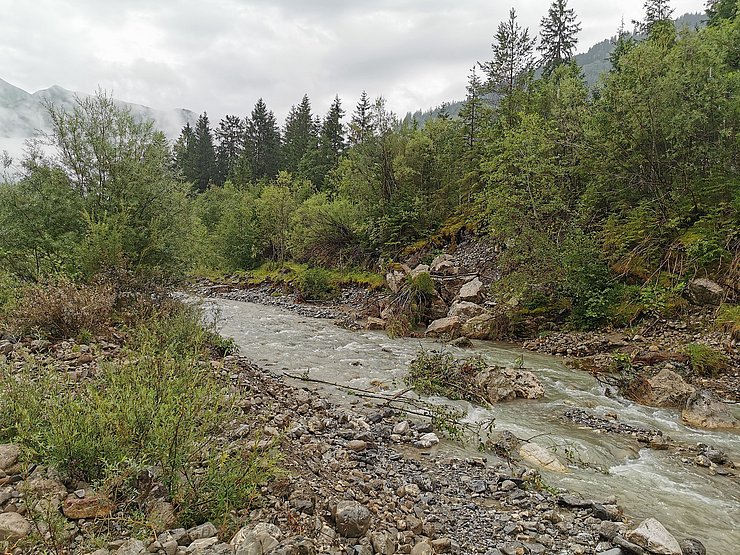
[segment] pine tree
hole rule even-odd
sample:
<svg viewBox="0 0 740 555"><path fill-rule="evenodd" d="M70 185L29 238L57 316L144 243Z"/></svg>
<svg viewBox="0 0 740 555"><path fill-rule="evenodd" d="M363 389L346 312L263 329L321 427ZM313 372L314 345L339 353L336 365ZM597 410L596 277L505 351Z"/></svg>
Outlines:
<svg viewBox="0 0 740 555"><path fill-rule="evenodd" d="M534 67L534 60L533 53L535 40L529 38L529 31L518 24L515 10L511 8L508 20L499 24L495 37L495 41L492 45L493 59L480 66L487 73L490 88L501 95L508 96L517 90L523 88Z"/></svg>
<svg viewBox="0 0 740 555"><path fill-rule="evenodd" d="M252 174L253 179L275 178L280 168L281 158L281 142L279 129L273 112L269 110L261 97L255 105L246 126L245 151Z"/></svg>
<svg viewBox="0 0 740 555"><path fill-rule="evenodd" d="M373 133L375 129L375 123L373 120L372 105L366 92L367 91L363 91L360 99L354 111L350 125L349 140L352 145L360 144L366 141Z"/></svg>
<svg viewBox="0 0 740 555"><path fill-rule="evenodd" d="M550 75L555 68L571 60L577 43L576 36L581 29L581 25L577 20L574 10L567 7L567 0L554 0L549 9L548 15L541 20L540 43L538 50L542 53L543 75Z"/></svg>
<svg viewBox="0 0 740 555"><path fill-rule="evenodd" d="M221 185L234 174L235 169L244 149L244 135L246 130L245 125L240 117L232 115L228 115L220 121L219 126L215 133L218 143L216 151L217 173L217 183Z"/></svg>
<svg viewBox="0 0 740 555"><path fill-rule="evenodd" d="M193 158L194 170L195 184L199 191L203 191L212 183L216 182L216 173L215 156L212 132L207 114L205 112L197 119L194 135L194 160Z"/></svg>

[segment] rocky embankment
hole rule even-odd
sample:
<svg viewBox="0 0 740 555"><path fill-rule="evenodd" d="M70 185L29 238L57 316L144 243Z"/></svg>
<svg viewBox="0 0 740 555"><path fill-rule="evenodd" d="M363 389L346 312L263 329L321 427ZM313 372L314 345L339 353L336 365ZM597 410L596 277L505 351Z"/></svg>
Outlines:
<svg viewBox="0 0 740 555"><path fill-rule="evenodd" d="M89 484L68 482L40 461L29 465L17 445L0 445L0 543L10 553L41 553L53 544L59 553L92 553L96 555L191 554L207 555L414 554L450 553L499 555L550 553L568 554L623 553L687 554L704 552L695 540L685 539L681 544L655 520L632 524L608 493L599 499L590 500L544 488L537 472L508 464L490 465L480 458L460 459L437 452L438 436L428 423L409 421L395 410L372 404L343 407L332 405L315 392L291 386L281 378L236 356L206 362L224 383L243 394L243 410L250 420L228 423L216 443L266 448L276 444L282 454L283 473L279 479L264 485L246 526L233 536L206 523L187 529L177 527L175 507L160 488L158 495L141 501L140 508L147 516L148 526L138 526L139 516L131 515ZM2 349L11 364L21 364L22 353L33 349L79 381L94 371L102 358L120 356L115 344L83 345L26 341L19 343L3 343ZM522 458L540 456L536 449L519 449ZM253 416L260 415L255 429Z"/></svg>

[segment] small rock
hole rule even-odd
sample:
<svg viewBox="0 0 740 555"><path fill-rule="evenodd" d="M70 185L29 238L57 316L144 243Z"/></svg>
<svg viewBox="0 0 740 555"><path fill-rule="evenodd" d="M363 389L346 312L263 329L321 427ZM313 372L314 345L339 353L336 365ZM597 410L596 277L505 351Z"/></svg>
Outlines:
<svg viewBox="0 0 740 555"><path fill-rule="evenodd" d="M62 512L67 518L72 520L101 518L109 515L115 506L109 499L101 495L94 494L81 498L75 495L69 495L65 500L62 506Z"/></svg>
<svg viewBox="0 0 740 555"><path fill-rule="evenodd" d="M706 555L706 549L704 545L698 540L693 538L689 538L682 540L679 544L683 555Z"/></svg>
<svg viewBox="0 0 740 555"><path fill-rule="evenodd" d="M336 505L335 518L338 533L345 537L351 537L355 538L363 536L367 531L370 525L371 515L370 511L363 505L355 501L341 501Z"/></svg>
<svg viewBox="0 0 740 555"><path fill-rule="evenodd" d="M188 530L188 535L192 541L207 538L211 538L217 536L218 532L214 524L210 522L206 522L206 523L196 526Z"/></svg>
<svg viewBox="0 0 740 555"><path fill-rule="evenodd" d="M398 422L394 427L392 433L399 435L405 435L409 430L410 426L408 421L404 420L405 421Z"/></svg>
<svg viewBox="0 0 740 555"><path fill-rule="evenodd" d="M347 443L347 448L352 451L357 452L361 452L367 450L367 443L362 440L352 440Z"/></svg>
<svg viewBox="0 0 740 555"><path fill-rule="evenodd" d="M21 450L19 446L14 444L0 444L0 470L7 470L16 464L19 458Z"/></svg>
<svg viewBox="0 0 740 555"><path fill-rule="evenodd" d="M535 465L554 472L563 473L567 472L567 468L563 465L553 453L544 447L530 442L522 445L519 450L519 453L525 461Z"/></svg>

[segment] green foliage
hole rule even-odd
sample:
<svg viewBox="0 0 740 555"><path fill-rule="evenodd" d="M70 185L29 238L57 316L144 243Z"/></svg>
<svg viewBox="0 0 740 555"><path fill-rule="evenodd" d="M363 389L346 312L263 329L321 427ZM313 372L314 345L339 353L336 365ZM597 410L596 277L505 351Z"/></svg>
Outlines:
<svg viewBox="0 0 740 555"><path fill-rule="evenodd" d="M302 297L308 300L324 300L334 298L339 294L339 290L335 283L332 282L332 277L329 271L319 268L311 268L299 274L295 281L298 289Z"/></svg>
<svg viewBox="0 0 740 555"><path fill-rule="evenodd" d="M417 352L417 357L409 364L409 372L404 378L404 383L414 389L418 394L427 395L445 396L451 399L466 399L483 404L487 404L477 391L474 384L476 375L488 365L481 355L462 360L456 360L451 353L442 351L427 351L422 349Z"/></svg>
<svg viewBox="0 0 740 555"><path fill-rule="evenodd" d="M22 286L16 294L15 305L8 313L8 324L18 335L31 334L51 339L60 339L73 338L84 332L104 333L111 324L116 296L112 286L104 283L86 285L73 283L62 277L55 280L48 280L37 284Z"/></svg>
<svg viewBox="0 0 740 555"><path fill-rule="evenodd" d="M691 343L684 346L684 351L690 358L692 370L698 375L715 377L721 372L729 368L729 359L723 354L706 345L697 343Z"/></svg>
<svg viewBox="0 0 740 555"><path fill-rule="evenodd" d="M258 451L244 453L213 450L214 438L239 414L234 404L237 400L216 377L209 366L200 362L214 346L214 333L202 327L198 310L169 301L161 306L148 305L129 331L128 350L124 359L102 364L99 373L88 381L70 382L66 374L32 359L16 374L9 365L0 365L0 440L20 443L31 453L72 479L110 483L135 478L126 469L156 466L161 473L160 477L189 525L207 518L217 523L228 523L235 509L244 509L257 495L259 484L274 472L274 460L270 454Z"/></svg>
<svg viewBox="0 0 740 555"><path fill-rule="evenodd" d="M732 336L736 338L740 338L740 305L723 304L718 310L716 316L716 325L721 329L727 332Z"/></svg>

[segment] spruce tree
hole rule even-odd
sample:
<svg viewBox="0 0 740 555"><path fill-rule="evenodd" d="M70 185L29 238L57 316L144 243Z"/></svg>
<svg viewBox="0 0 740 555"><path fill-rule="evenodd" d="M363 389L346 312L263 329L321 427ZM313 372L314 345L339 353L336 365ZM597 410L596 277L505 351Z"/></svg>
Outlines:
<svg viewBox="0 0 740 555"><path fill-rule="evenodd" d="M643 22L634 22L639 32L649 37L654 36L657 30L672 25L672 18L673 10L669 4L669 0L646 0L644 4L645 15Z"/></svg>
<svg viewBox="0 0 740 555"><path fill-rule="evenodd" d="M195 144L195 134L193 129L189 122L183 128L180 135L173 146L174 164L177 169L185 181L194 182L196 178L195 166L194 165L195 154L194 150Z"/></svg>
<svg viewBox="0 0 740 555"><path fill-rule="evenodd" d="M549 9L547 16L543 17L541 21L540 42L538 49L542 54L543 74L548 77L557 66L568 62L572 59L577 42L576 36L581 29L581 25L577 20L574 10L567 7L567 0L554 0Z"/></svg>
<svg viewBox="0 0 740 555"><path fill-rule="evenodd" d="M203 191L212 183L216 182L216 173L215 156L212 132L207 114L205 112L197 119L194 135L194 170L195 184L199 191Z"/></svg>
<svg viewBox="0 0 740 555"><path fill-rule="evenodd" d="M280 134L273 111L269 110L261 97L255 105L246 126L245 149L248 160L248 164L254 179L271 179L275 177L280 169L281 157L281 145Z"/></svg>
<svg viewBox="0 0 740 555"><path fill-rule="evenodd" d="M487 73L490 88L495 92L501 95L508 96L525 86L526 81L534 67L534 59L533 54L535 39L530 39L528 29L522 27L518 24L515 9L511 8L508 20L499 24L494 43L492 43L493 59L480 66Z"/></svg>
<svg viewBox="0 0 740 555"><path fill-rule="evenodd" d="M217 183L222 184L233 175L239 159L244 149L244 143L245 125L240 117L232 115L228 115L220 121L219 126L215 133L218 143L216 151L217 173Z"/></svg>
<svg viewBox="0 0 740 555"><path fill-rule="evenodd" d="M318 130L311 112L311 107L309 97L305 94L298 106L292 106L286 121L283 136L283 158L284 168L294 174L298 173L301 161L308 152L317 147Z"/></svg>
<svg viewBox="0 0 740 555"><path fill-rule="evenodd" d="M372 104L365 90L363 91L359 101L353 113L350 128L349 138L352 145L360 144L366 141L374 133L375 125L373 118Z"/></svg>
<svg viewBox="0 0 740 555"><path fill-rule="evenodd" d="M471 70L468 80L466 99L460 112L459 116L464 125L466 143L469 149L473 147L479 136L482 120L485 110L485 102L483 96L484 83L476 71L475 65Z"/></svg>
<svg viewBox="0 0 740 555"><path fill-rule="evenodd" d="M322 154L327 161L330 168L336 167L346 148L345 127L342 121L344 115L344 111L341 106L341 99L336 95L321 126L320 141L320 147Z"/></svg>

